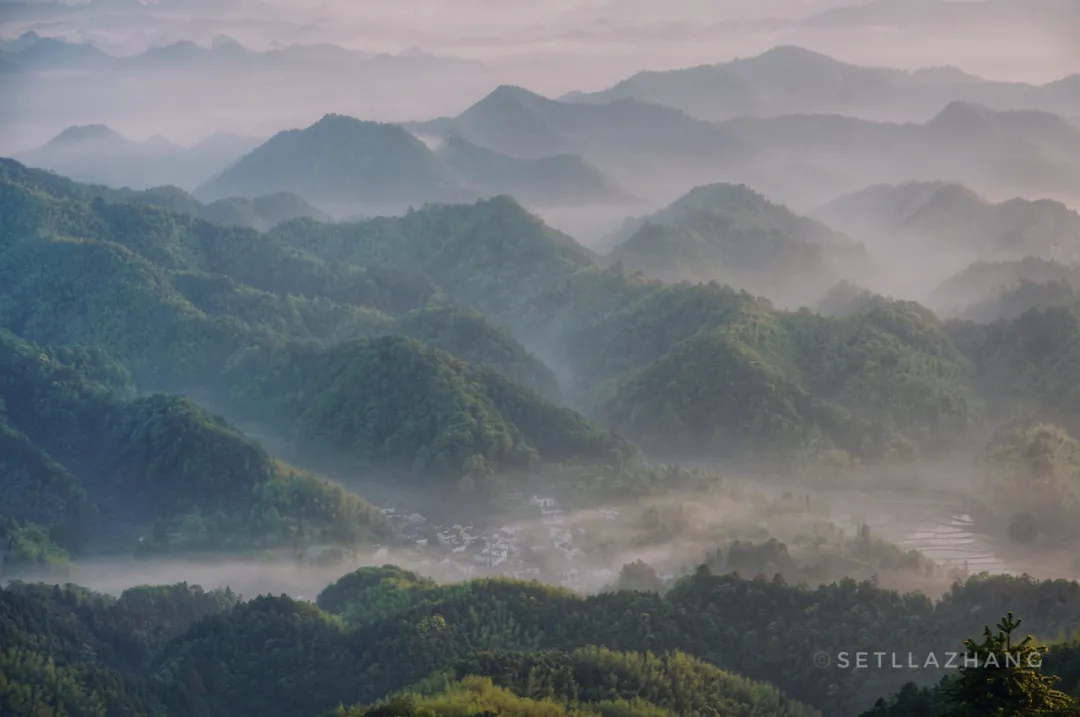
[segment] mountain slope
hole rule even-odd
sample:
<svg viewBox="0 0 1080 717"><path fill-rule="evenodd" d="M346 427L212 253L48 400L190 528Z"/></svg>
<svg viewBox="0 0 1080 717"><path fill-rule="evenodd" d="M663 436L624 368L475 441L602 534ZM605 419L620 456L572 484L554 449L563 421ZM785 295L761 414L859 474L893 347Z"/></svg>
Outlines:
<svg viewBox="0 0 1080 717"><path fill-rule="evenodd" d="M1056 306L1068 306L1080 302L1080 297L1074 294L1080 287L1080 267L1034 257L1026 257L1020 260L995 262L979 261L942 282L935 290L932 298L935 304L942 307L947 315L955 315L983 322L990 322L1000 318L1016 318L1029 309L1044 309Z"/></svg>
<svg viewBox="0 0 1080 717"><path fill-rule="evenodd" d="M248 138L229 136L211 138L190 148L181 147L161 138L155 138L142 142L131 141L105 125L70 126L41 147L14 155L15 159L30 166L51 170L80 181L118 187L143 189L165 185L175 185L189 189L213 174L220 171L251 148L255 142Z"/></svg>
<svg viewBox="0 0 1080 717"><path fill-rule="evenodd" d="M747 115L764 116L800 113L837 114L892 121L910 121L933 112L950 101L960 100L985 104L1000 110L1039 109L1070 114L1080 109L1080 101L1062 96L1051 83L1043 86L988 81L951 68L933 68L911 71L853 65L799 47L777 46L755 57L677 70L640 72L602 91L591 93L570 93L563 100L595 104L621 99L630 99L672 107L703 119L719 121ZM869 3L863 6L886 5L897 3ZM938 3L947 7L956 3Z"/></svg>
<svg viewBox="0 0 1080 717"><path fill-rule="evenodd" d="M597 257L570 236L552 229L510 197L502 196L469 205L429 206L401 217L379 218L362 222L325 225L297 222L280 225L268 236L332 264L348 265L387 264L422 275L456 300L497 320L520 316L521 308L535 296L578 270L594 265Z"/></svg>
<svg viewBox="0 0 1080 717"><path fill-rule="evenodd" d="M660 179L647 176L649 172L666 171L678 164L683 174L715 172L717 166L744 160L753 154L753 149L718 127L692 118L677 110L631 100L621 100L599 105L577 104L551 100L518 87L501 86L454 118L406 125L419 134L460 137L476 145L513 157L537 158L563 154L575 154L627 184L627 189L638 193L638 187L649 187L653 190L662 183Z"/></svg>
<svg viewBox="0 0 1080 717"><path fill-rule="evenodd" d="M314 448L332 448L365 464L398 466L418 476L446 479L474 473L479 480L485 478L484 465L502 469L527 467L540 461L607 460L612 449L633 452L631 445L588 424L581 416L550 404L491 369L473 367L442 352L396 335L377 340L342 343L326 351L297 346L263 355L249 353L231 366L227 378L239 408L253 418L288 427L295 435L307 439Z"/></svg>
<svg viewBox="0 0 1080 717"><path fill-rule="evenodd" d="M545 205L590 205L621 202L628 199L605 175L575 155L565 154L529 159L508 156L474 145L459 137L451 136L445 140L438 153L449 168L471 186L486 194L509 194L524 202Z"/></svg>
<svg viewBox="0 0 1080 717"><path fill-rule="evenodd" d="M523 201L545 205L570 205L623 200L622 193L608 178L576 156L561 153L524 160L477 146L457 136L447 137L435 151L400 126L367 122L331 114L306 129L281 132L195 192L204 199L230 195L249 197L264 193L291 192L320 203L340 205L398 205L467 200L508 193Z"/></svg>
<svg viewBox="0 0 1080 717"><path fill-rule="evenodd" d="M106 346L129 366L140 385L173 386L212 398L215 404L296 439L301 452L331 447L365 465L391 464L422 477L457 478L465 474L486 478L494 467L512 468L575 459L606 462L612 450L633 456L635 448L514 382L514 377L552 397L558 393L554 375L512 338L476 314L427 302L433 289L422 280L380 264L364 268L345 262L329 263L275 238L249 230L218 227L157 208L79 198L82 185L14 166L0 190L13 214L0 215L7 228L0 249L0 323L25 337L52 343L82 343ZM457 235L445 235L444 251L480 252L488 241L494 252L489 268L542 271L588 258L570 239L550 232L508 199L470 207L439 207L394 221L424 231L429 220L456 218ZM508 252L500 232L478 231L486 219L494 229L523 228L519 252ZM296 226L325 232L327 238L356 227L296 222ZM492 284L519 291L527 284L492 270ZM466 284L475 286L468 262L448 266ZM410 250L430 254L434 248L420 230ZM472 361L472 365L400 335L413 336ZM429 260L446 269L448 263L433 254Z"/></svg>
<svg viewBox="0 0 1080 717"><path fill-rule="evenodd" d="M751 117L728 120L718 125L729 133L762 149L765 156L746 171L745 178L767 193L793 204L821 204L839 195L855 192L869 185L941 180L962 183L983 194L1006 197L1049 197L1071 202L1080 192L1080 133L1059 116L1040 112L1000 112L978 104L952 102L943 109L936 105L934 118L922 124L902 124L875 122L837 115L803 114L763 118Z"/></svg>
<svg viewBox="0 0 1080 717"><path fill-rule="evenodd" d="M364 122L340 115L328 115L305 130L289 130L276 135L221 174L198 188L196 195L207 200L232 196L251 197L279 192L290 192L315 201L409 202L421 197L431 201L463 200L472 194L446 171L424 144L396 125Z"/></svg>
<svg viewBox="0 0 1080 717"><path fill-rule="evenodd" d="M614 238L625 237L613 250L610 258L631 271L643 271L646 275L670 281L703 281L716 280L786 301L805 301L818 295L847 271L857 271L865 256L863 250L848 238L813 220L796 215L785 207L773 204L747 187L719 184L696 188L665 209L642 219L628 220Z"/></svg>
<svg viewBox="0 0 1080 717"><path fill-rule="evenodd" d="M79 354L40 348L0 332L0 404L5 408L0 423L0 439L18 448L5 454L1 516L50 527L66 548L79 552L122 549L199 549L276 543L288 537L299 507L278 499L275 524L268 513L275 495L308 489L326 501L317 513L308 512L308 526L329 541L351 543L380 531L375 510L339 488L280 466L252 441L184 398L162 395L129 399L92 380L82 369L88 357L90 370L110 365L108 356L84 352L84 361L68 362Z"/></svg>
<svg viewBox="0 0 1080 717"><path fill-rule="evenodd" d="M858 238L863 238L871 248L886 253L905 251L954 253L985 261L1017 260L1030 256L1070 264L1080 261L1080 215L1061 203L1049 200L1034 201L1015 199L996 204L988 202L961 185L940 182L871 187L836 200L813 212L816 217ZM947 246L952 252L942 251Z"/></svg>

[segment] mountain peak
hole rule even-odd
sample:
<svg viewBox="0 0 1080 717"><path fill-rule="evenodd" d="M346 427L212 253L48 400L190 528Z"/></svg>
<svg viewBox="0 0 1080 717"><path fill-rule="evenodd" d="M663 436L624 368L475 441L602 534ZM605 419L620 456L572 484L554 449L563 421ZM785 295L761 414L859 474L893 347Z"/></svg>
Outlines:
<svg viewBox="0 0 1080 717"><path fill-rule="evenodd" d="M242 45L236 40L228 35L218 34L211 41L210 45L211 49L244 49Z"/></svg>
<svg viewBox="0 0 1080 717"><path fill-rule="evenodd" d="M64 130L48 142L46 146L52 146L67 145L85 142L116 141L127 141L124 137L109 127L103 124L92 124L81 126L73 126Z"/></svg>
<svg viewBox="0 0 1080 717"><path fill-rule="evenodd" d="M394 124L363 120L347 115L332 113L328 113L304 131L313 133L335 132L380 131L386 133L407 133L405 130Z"/></svg>
<svg viewBox="0 0 1080 717"><path fill-rule="evenodd" d="M951 131L969 132L989 127L993 121L993 111L983 105L975 103L962 101L954 101L948 105L928 123L929 127Z"/></svg>
<svg viewBox="0 0 1080 717"><path fill-rule="evenodd" d="M809 62L835 64L846 64L827 55L809 50L795 45L778 45L757 56L735 61L739 62L767 62L771 64L780 64Z"/></svg>
<svg viewBox="0 0 1080 717"><path fill-rule="evenodd" d="M544 97L518 86L512 85L500 85L483 99L479 104L494 105L519 104L529 102L546 101Z"/></svg>

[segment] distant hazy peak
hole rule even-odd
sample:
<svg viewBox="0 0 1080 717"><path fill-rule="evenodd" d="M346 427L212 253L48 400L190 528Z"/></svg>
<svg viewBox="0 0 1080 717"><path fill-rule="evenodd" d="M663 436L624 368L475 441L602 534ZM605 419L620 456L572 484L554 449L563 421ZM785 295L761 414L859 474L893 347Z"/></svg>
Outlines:
<svg viewBox="0 0 1080 717"><path fill-rule="evenodd" d="M518 104L532 102L544 102L548 100L542 96L534 93L521 87L512 85L500 85L490 93L482 100L477 104L487 105Z"/></svg>
<svg viewBox="0 0 1080 717"><path fill-rule="evenodd" d="M92 124L81 126L73 126L64 130L48 142L46 146L55 146L92 141L127 141L124 137L109 127L103 124Z"/></svg>
<svg viewBox="0 0 1080 717"><path fill-rule="evenodd" d="M395 134L408 135L409 133L397 124L376 122L368 120L363 120L347 115L332 113L328 113L304 131L325 132L369 130L382 132L388 135Z"/></svg>
<svg viewBox="0 0 1080 717"><path fill-rule="evenodd" d="M982 77L968 73L958 68L950 66L937 66L918 69L910 72L911 79L915 80L939 83L977 83L981 84L990 82Z"/></svg>
<svg viewBox="0 0 1080 717"><path fill-rule="evenodd" d="M227 35L219 34L214 37L211 41L210 46L212 49L235 48L243 49L243 46L235 39Z"/></svg>
<svg viewBox="0 0 1080 717"><path fill-rule="evenodd" d="M841 211L860 206L880 208L884 204L898 207L907 207L912 210L932 204L939 205L986 205L990 203L965 185L958 182L939 181L913 181L900 184L876 184L838 198L821 208L822 212Z"/></svg>
<svg viewBox="0 0 1080 717"><path fill-rule="evenodd" d="M728 201L735 199L749 198L758 199L766 199L765 197L745 184L713 183L694 187L675 203L700 204L707 202Z"/></svg>
<svg viewBox="0 0 1080 717"><path fill-rule="evenodd" d="M178 145L162 135L154 135L143 143L143 146L158 149L177 149Z"/></svg>
<svg viewBox="0 0 1080 717"><path fill-rule="evenodd" d="M756 56L745 58L740 58L726 64L743 64L754 63L780 65L809 62L818 63L825 63L833 65L844 65L855 67L849 63L845 63L830 56L793 45L781 45L772 48Z"/></svg>
<svg viewBox="0 0 1080 717"><path fill-rule="evenodd" d="M976 103L961 101L954 101L948 105L929 122L927 126L937 128L967 131L978 127L987 126L992 123L995 112L986 106Z"/></svg>

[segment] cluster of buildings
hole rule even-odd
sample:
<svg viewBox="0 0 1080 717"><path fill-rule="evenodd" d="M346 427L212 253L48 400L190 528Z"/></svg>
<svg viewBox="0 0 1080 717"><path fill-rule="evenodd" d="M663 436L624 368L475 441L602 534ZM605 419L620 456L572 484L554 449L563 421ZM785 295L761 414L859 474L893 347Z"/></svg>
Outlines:
<svg viewBox="0 0 1080 717"><path fill-rule="evenodd" d="M582 528L573 529L566 524L564 511L554 497L534 496L527 503L538 511L539 520L491 528L477 528L473 523L446 525L434 524L424 516L417 513L389 508L382 509L383 514L402 539L409 542L420 555L423 563L441 568L440 572L465 579L475 577L501 575L525 580L537 579L575 589L588 589L591 583L603 578L585 564L586 555L573 541L585 532ZM618 514L614 509L605 509L604 518L615 519Z"/></svg>

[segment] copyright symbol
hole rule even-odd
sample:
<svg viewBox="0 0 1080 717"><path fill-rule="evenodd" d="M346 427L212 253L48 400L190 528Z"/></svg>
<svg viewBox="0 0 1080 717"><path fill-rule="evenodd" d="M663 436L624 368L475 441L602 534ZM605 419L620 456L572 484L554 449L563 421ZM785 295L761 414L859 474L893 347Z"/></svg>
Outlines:
<svg viewBox="0 0 1080 717"><path fill-rule="evenodd" d="M830 666L831 660L829 654L823 651L818 651L813 657L813 663L817 668L824 669Z"/></svg>

